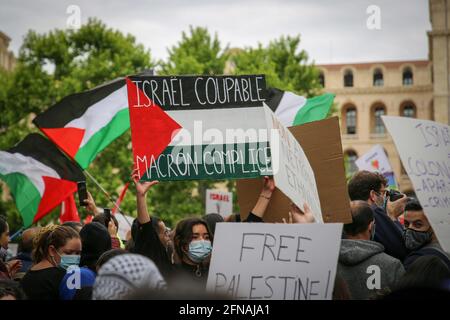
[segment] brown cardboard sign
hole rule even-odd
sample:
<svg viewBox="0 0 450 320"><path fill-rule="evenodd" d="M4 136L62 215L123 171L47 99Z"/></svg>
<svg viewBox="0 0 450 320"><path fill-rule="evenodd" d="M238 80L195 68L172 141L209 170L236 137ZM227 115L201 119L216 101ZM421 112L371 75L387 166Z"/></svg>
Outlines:
<svg viewBox="0 0 450 320"><path fill-rule="evenodd" d="M323 120L313 122L288 128L300 144L306 155L314 172L319 195L323 221L327 223L338 222L347 223L351 223L350 205L345 174L344 161L341 140L339 122L338 117L333 117ZM243 179L237 181L237 189L238 201L240 209L241 219L245 219L254 206L260 193L262 186L262 179L258 178L254 179ZM280 190L276 189L273 194L269 205L264 216L264 221L269 222L282 222L282 217L287 219L291 201Z"/></svg>

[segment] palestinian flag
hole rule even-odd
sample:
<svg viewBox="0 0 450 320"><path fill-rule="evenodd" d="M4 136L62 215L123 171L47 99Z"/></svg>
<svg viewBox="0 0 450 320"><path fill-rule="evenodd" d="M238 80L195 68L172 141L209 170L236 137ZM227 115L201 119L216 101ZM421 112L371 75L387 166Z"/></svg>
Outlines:
<svg viewBox="0 0 450 320"><path fill-rule="evenodd" d="M166 77L132 76L127 79L133 153L134 161L143 180L160 180L239 179L258 177L262 175L271 175L269 141L267 134L267 117L264 105L265 77L252 75L250 76L180 76ZM215 132L222 138L215 140Z"/></svg>
<svg viewBox="0 0 450 320"><path fill-rule="evenodd" d="M77 190L77 181L84 181L85 178L80 168L61 153L54 144L41 135L36 133L28 135L23 141L7 151L0 151L0 179L6 182L15 200L18 209L23 219L24 227L28 227L33 223L39 220Z"/></svg>
<svg viewBox="0 0 450 320"><path fill-rule="evenodd" d="M85 170L98 153L126 131L129 127L129 118L126 83L124 78L121 78L81 93L69 95L43 113L37 116L33 121L47 137L51 140L62 150L73 159Z"/></svg>
<svg viewBox="0 0 450 320"><path fill-rule="evenodd" d="M300 96L288 91L284 91L274 88L269 88L267 91L267 98L266 103L272 110L284 126L288 127L325 119L329 112L333 103L335 95L330 93L326 93L322 95L307 99L306 97Z"/></svg>
<svg viewBox="0 0 450 320"><path fill-rule="evenodd" d="M74 198L74 194L70 194L61 204L60 217L60 223L62 224L66 222L80 222L80 219L76 204Z"/></svg>

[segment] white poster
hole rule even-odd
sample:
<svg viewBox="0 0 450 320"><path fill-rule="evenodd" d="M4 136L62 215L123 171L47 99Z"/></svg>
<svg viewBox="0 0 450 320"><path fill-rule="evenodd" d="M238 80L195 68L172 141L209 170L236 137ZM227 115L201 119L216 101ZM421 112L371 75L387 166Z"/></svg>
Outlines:
<svg viewBox="0 0 450 320"><path fill-rule="evenodd" d="M413 184L416 194L433 229L441 245L446 252L450 252L450 127L446 125L437 123L432 121L390 116L382 116L383 120L396 146L405 169Z"/></svg>
<svg viewBox="0 0 450 320"><path fill-rule="evenodd" d="M232 192L226 192L218 190L208 189L206 191L206 210L205 214L209 214L214 213L222 215L224 217L228 216L232 214L233 205Z"/></svg>
<svg viewBox="0 0 450 320"><path fill-rule="evenodd" d="M342 224L282 224L260 223L217 223L207 285L207 290L212 293L228 295L233 299L315 300L330 300L332 295L341 240Z"/></svg>
<svg viewBox="0 0 450 320"><path fill-rule="evenodd" d="M376 145L366 153L356 160L356 164L359 170L366 170L372 172L379 172L383 174L389 172L393 172L391 166L384 150L381 145Z"/></svg>
<svg viewBox="0 0 450 320"><path fill-rule="evenodd" d="M267 126L271 131L270 140L272 167L275 184L285 195L301 209L303 209L303 205L306 201L311 209L317 222L323 222L318 191L313 170L303 150L298 142L292 134L279 120L269 108L265 106ZM273 134L275 130L277 134Z"/></svg>
<svg viewBox="0 0 450 320"><path fill-rule="evenodd" d="M130 216L119 214L121 213L117 213L114 215L117 220L119 225L118 232L119 237L123 240L126 240L126 235L129 230L131 230L131 226L133 222L134 218Z"/></svg>

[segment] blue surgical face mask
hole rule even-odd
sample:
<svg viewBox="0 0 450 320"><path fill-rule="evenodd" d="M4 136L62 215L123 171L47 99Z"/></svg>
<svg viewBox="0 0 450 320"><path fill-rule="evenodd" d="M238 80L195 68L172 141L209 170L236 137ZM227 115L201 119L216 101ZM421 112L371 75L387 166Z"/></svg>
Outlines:
<svg viewBox="0 0 450 320"><path fill-rule="evenodd" d="M61 260L59 264L59 266L66 270L71 266L79 266L80 260L80 255L60 255Z"/></svg>
<svg viewBox="0 0 450 320"><path fill-rule="evenodd" d="M208 240L195 240L197 241L193 241L189 244L189 248L188 255L189 257L193 262L198 263L202 262L204 259L208 257L212 250L211 242Z"/></svg>

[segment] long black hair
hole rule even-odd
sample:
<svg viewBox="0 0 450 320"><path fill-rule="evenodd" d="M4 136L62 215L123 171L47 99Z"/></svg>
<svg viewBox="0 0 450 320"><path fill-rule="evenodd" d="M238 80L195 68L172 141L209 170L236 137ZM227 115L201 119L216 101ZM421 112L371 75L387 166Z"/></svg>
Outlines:
<svg viewBox="0 0 450 320"><path fill-rule="evenodd" d="M212 233L209 228L207 223L203 219L197 218L187 218L178 222L178 223L175 229L174 242L174 249L181 262L185 254L183 248L191 242L193 234L192 230L194 226L200 224L204 225L207 230L211 243L213 239Z"/></svg>

